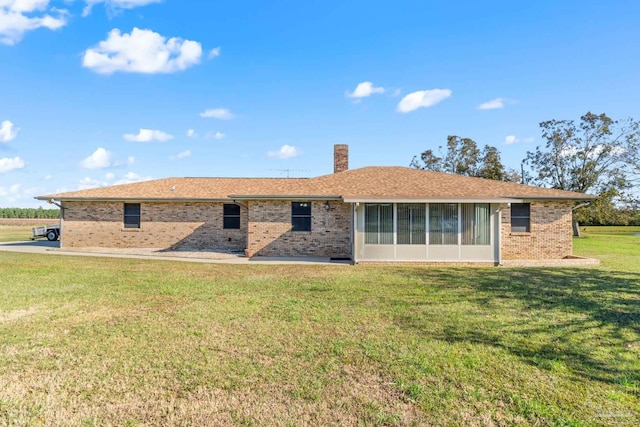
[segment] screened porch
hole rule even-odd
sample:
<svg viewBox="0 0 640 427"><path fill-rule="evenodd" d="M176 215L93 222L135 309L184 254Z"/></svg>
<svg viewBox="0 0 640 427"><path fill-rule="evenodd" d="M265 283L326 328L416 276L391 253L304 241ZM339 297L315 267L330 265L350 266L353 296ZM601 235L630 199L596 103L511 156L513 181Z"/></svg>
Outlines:
<svg viewBox="0 0 640 427"><path fill-rule="evenodd" d="M354 203L354 221L356 225L354 237L356 260L433 261L455 261L478 262L494 261L498 259L497 247L498 235L497 223L499 204L487 202L461 203L400 203L384 202L370 203Z"/></svg>

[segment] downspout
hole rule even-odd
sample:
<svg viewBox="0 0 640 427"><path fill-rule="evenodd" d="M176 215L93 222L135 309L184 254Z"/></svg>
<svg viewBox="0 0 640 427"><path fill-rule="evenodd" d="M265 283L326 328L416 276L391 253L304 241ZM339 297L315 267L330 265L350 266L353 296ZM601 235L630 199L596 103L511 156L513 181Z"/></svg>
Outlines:
<svg viewBox="0 0 640 427"><path fill-rule="evenodd" d="M246 221L247 225L246 236L246 243L244 251L246 257L248 257L249 247L249 225L250 221L249 214L249 208L247 204L246 206L233 199L232 203L241 207L242 208L246 209Z"/></svg>
<svg viewBox="0 0 640 427"><path fill-rule="evenodd" d="M501 248L502 234L502 227L501 212L503 208L501 205L500 205L497 211L497 218L498 238L496 243L497 245L497 254L498 252L497 266L503 266L502 261L502 252Z"/></svg>
<svg viewBox="0 0 640 427"><path fill-rule="evenodd" d="M49 200L48 199L47 203L50 204L57 206L60 210L59 221L60 230L59 231L59 235L60 243L59 245L62 249L63 245L63 241L64 237L63 231L64 223L64 215L66 208L62 204L57 202L53 198Z"/></svg>
<svg viewBox="0 0 640 427"><path fill-rule="evenodd" d="M351 225L350 242L353 265L357 263L357 254L355 246L356 244L356 238L357 216L356 208L359 203L351 203Z"/></svg>
<svg viewBox="0 0 640 427"><path fill-rule="evenodd" d="M584 207L590 204L590 202L584 202L572 208L572 218L573 236L576 237L581 237L580 232L579 226L578 222L574 220L573 216L573 212L578 209L582 207Z"/></svg>

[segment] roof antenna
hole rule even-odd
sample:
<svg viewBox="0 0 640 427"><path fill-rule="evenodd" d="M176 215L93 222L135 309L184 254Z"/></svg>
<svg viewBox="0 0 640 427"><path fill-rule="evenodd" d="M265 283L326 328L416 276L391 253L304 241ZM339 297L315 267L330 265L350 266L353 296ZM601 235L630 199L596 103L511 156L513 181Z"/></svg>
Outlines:
<svg viewBox="0 0 640 427"><path fill-rule="evenodd" d="M290 178L291 171L292 172L310 172L310 170L306 170L294 169L289 168L287 169L270 169L268 170L275 171L279 171L281 175L285 173L286 173L286 178Z"/></svg>

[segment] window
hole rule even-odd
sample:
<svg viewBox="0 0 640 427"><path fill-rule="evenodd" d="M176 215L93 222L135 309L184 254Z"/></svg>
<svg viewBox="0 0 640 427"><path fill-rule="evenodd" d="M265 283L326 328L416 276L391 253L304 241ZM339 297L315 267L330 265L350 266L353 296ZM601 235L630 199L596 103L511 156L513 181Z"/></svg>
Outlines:
<svg viewBox="0 0 640 427"><path fill-rule="evenodd" d="M240 229L240 206L236 204L223 204L223 229Z"/></svg>
<svg viewBox="0 0 640 427"><path fill-rule="evenodd" d="M292 202L292 217L291 221L292 225L292 231L297 232L307 232L311 231L311 202Z"/></svg>
<svg viewBox="0 0 640 427"><path fill-rule="evenodd" d="M490 205L486 203L479 203L477 204L462 204L462 245L490 245Z"/></svg>
<svg viewBox="0 0 640 427"><path fill-rule="evenodd" d="M393 205L389 203L390 204L365 204L365 244L394 244L393 227Z"/></svg>
<svg viewBox="0 0 640 427"><path fill-rule="evenodd" d="M429 205L429 244L434 245L458 245L458 204L454 203L449 203L443 204L437 203Z"/></svg>
<svg viewBox="0 0 640 427"><path fill-rule="evenodd" d="M140 228L141 220L140 222L141 212L141 205L138 203L124 203L124 228Z"/></svg>
<svg viewBox="0 0 640 427"><path fill-rule="evenodd" d="M524 203L520 204L512 203L511 206L511 232L530 232L530 203Z"/></svg>
<svg viewBox="0 0 640 427"><path fill-rule="evenodd" d="M405 244L422 245L426 244L426 228L425 224L426 218L426 209L425 204L398 204L397 207L398 225L397 234L397 244Z"/></svg>

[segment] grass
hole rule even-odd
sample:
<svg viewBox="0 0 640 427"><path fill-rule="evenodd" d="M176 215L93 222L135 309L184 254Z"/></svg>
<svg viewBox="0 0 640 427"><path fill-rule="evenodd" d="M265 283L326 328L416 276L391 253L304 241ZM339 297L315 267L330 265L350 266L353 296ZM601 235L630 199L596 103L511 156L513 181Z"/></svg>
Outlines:
<svg viewBox="0 0 640 427"><path fill-rule="evenodd" d="M20 226L4 225L0 225L0 242L22 241L29 240L32 235L32 227L28 226Z"/></svg>
<svg viewBox="0 0 640 427"><path fill-rule="evenodd" d="M601 268L563 269L444 268L337 266L244 266L0 253L0 425L281 425L556 425L560 426L637 425L640 421L640 237L593 233L575 241L576 254L603 257Z"/></svg>
<svg viewBox="0 0 640 427"><path fill-rule="evenodd" d="M640 227L586 227L587 231L582 233L582 237L574 239L574 252L578 255L590 257L599 258L604 268L616 270L621 270L640 273Z"/></svg>
<svg viewBox="0 0 640 427"><path fill-rule="evenodd" d="M590 234L624 234L622 235L635 234L640 233L640 226L581 226L580 229L584 231L587 235Z"/></svg>

